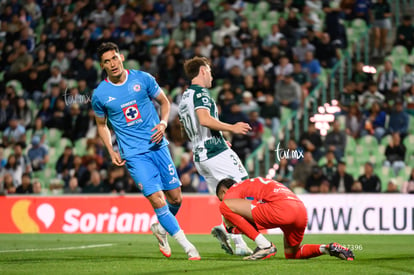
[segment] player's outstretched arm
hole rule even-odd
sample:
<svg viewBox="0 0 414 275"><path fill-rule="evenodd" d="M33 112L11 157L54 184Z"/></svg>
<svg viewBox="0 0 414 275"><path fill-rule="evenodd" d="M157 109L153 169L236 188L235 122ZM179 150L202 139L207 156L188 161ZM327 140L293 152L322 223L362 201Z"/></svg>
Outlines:
<svg viewBox="0 0 414 275"><path fill-rule="evenodd" d="M227 123L222 122L215 118L210 115L209 110L201 108L196 110L197 115L201 125L217 131L229 131L236 134L242 134L244 135L248 133L251 129L251 128L248 123L240 122L237 123L232 125Z"/></svg>
<svg viewBox="0 0 414 275"><path fill-rule="evenodd" d="M170 111L170 103L168 99L163 91L162 90L156 98L157 101L160 105L160 123L155 126L151 131L154 132L151 137L151 141L157 143L161 142L164 136Z"/></svg>
<svg viewBox="0 0 414 275"><path fill-rule="evenodd" d="M111 135L108 127L107 126L106 118L104 117L95 117L96 119L98 133L107 149L111 157L112 161L112 163L118 166L122 166L125 164L125 160L122 160L119 154L113 150L111 138Z"/></svg>

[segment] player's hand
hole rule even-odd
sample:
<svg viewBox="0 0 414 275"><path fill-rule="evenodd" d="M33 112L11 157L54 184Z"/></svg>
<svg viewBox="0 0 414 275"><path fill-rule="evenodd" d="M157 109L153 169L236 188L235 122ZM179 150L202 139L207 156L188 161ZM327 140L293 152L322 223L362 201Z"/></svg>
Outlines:
<svg viewBox="0 0 414 275"><path fill-rule="evenodd" d="M233 125L233 130L232 132L236 134L242 134L244 135L248 133L251 129L251 128L248 123L240 122L237 123Z"/></svg>
<svg viewBox="0 0 414 275"><path fill-rule="evenodd" d="M158 143L157 144L161 142L165 133L165 130L166 128L164 124L158 124L150 131L153 132L155 131L156 132L151 135L151 142L156 143Z"/></svg>
<svg viewBox="0 0 414 275"><path fill-rule="evenodd" d="M119 153L117 152L113 152L111 155L112 163L118 166L122 166L125 165L126 161L121 158Z"/></svg>

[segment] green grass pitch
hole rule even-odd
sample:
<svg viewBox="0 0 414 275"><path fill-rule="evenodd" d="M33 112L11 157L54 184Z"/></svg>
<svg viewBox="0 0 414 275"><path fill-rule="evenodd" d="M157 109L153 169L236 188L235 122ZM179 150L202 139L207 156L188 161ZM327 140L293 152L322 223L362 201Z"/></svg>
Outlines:
<svg viewBox="0 0 414 275"><path fill-rule="evenodd" d="M241 257L228 255L221 250L217 241L211 235L189 235L188 238L196 245L202 257L202 261L188 261L186 255L171 237L170 244L172 248L172 256L168 259L163 257L159 251L155 238L151 235L97 234L93 235L33 234L2 234L0 238L0 274L143 274L239 274L340 274L414 274L414 236L410 235L309 235L305 236L304 243L328 243L334 241L356 248L355 252L356 258L354 262L348 262L324 255L320 257L306 260L288 260L284 259L282 240L282 235L269 235L268 238L275 243L278 248L278 252L276 256L266 260L251 262L243 261ZM254 244L249 239L248 244L254 249Z"/></svg>

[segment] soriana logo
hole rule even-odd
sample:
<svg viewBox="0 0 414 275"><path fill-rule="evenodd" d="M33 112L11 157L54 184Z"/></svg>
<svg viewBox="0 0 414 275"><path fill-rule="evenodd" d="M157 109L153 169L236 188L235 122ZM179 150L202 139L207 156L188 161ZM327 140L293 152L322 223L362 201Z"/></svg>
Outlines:
<svg viewBox="0 0 414 275"><path fill-rule="evenodd" d="M19 199L15 198L11 199L1 200L2 211L4 211L3 202L6 202L6 210L9 206L10 211L2 212L9 214L6 218L10 223L5 222L0 225L0 232L41 233L144 233L149 232L151 224L157 221L157 219L148 203L142 202L142 198L125 198L121 199L105 198L97 198L93 197L88 199L84 198L71 199L59 198L40 198L36 199L26 198Z"/></svg>

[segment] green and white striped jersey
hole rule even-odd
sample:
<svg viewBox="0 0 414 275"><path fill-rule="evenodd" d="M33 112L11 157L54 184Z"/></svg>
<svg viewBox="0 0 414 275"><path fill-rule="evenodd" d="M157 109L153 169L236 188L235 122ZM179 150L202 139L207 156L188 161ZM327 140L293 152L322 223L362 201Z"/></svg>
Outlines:
<svg viewBox="0 0 414 275"><path fill-rule="evenodd" d="M228 149L227 145L221 131L215 131L201 125L196 114L196 110L202 108L209 110L212 117L218 119L218 112L217 107L214 101L210 96L209 90L198 85L191 85L183 94L179 107L179 118L193 146L194 159L198 162L207 160Z"/></svg>

